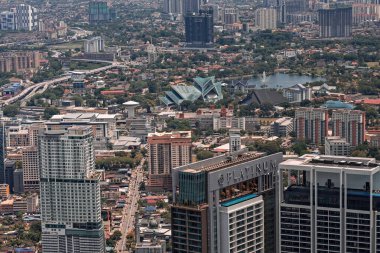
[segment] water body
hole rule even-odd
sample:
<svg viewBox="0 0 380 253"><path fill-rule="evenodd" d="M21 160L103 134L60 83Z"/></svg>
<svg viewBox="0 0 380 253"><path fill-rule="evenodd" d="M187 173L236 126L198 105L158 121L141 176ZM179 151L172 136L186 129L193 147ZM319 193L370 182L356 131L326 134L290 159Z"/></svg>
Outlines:
<svg viewBox="0 0 380 253"><path fill-rule="evenodd" d="M266 76L264 72L262 75L256 78L250 79L248 82L250 86L255 86L255 88L272 88L276 89L287 88L297 84L304 84L319 81L325 81L326 79L322 77L314 77L306 75L288 74L280 73L276 73L272 75Z"/></svg>

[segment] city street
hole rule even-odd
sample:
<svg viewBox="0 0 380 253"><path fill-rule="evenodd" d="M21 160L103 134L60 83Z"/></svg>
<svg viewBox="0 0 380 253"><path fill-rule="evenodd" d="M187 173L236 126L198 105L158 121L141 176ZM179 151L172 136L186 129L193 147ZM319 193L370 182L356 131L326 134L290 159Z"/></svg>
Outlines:
<svg viewBox="0 0 380 253"><path fill-rule="evenodd" d="M126 204L123 210L123 214L121 226L120 228L122 235L121 239L118 242L116 246L117 252L124 253L128 252L125 247L127 239L127 234L134 229L134 225L135 213L137 212L138 206L137 202L138 202L140 196L139 193L139 186L143 179L143 165L146 159L142 159L140 164L132 173L131 180L129 186L129 190L128 195L126 199Z"/></svg>

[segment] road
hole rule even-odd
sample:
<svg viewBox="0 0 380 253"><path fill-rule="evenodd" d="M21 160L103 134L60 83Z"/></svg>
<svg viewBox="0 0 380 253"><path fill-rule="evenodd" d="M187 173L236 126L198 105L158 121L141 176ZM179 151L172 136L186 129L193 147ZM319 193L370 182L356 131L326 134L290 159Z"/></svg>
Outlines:
<svg viewBox="0 0 380 253"><path fill-rule="evenodd" d="M66 75L54 79L39 83L33 84L24 89L23 91L15 96L8 99L9 100L0 101L0 103L4 106L15 103L16 102L22 100L22 102L21 106L25 106L27 101L36 94L44 92L49 86L50 86L70 80L71 75ZM98 73L114 68L124 67L126 66L122 63L118 62L115 62L110 65L103 67L91 70L83 71L86 75L90 75Z"/></svg>
<svg viewBox="0 0 380 253"><path fill-rule="evenodd" d="M129 190L127 198L126 204L123 210L121 227L120 228L122 235L121 239L117 242L116 248L118 253L128 253L125 246L126 246L127 234L134 229L135 214L138 210L138 205L137 203L140 197L139 186L143 179L143 165L145 161L143 158L140 164L133 172L131 181L129 185Z"/></svg>

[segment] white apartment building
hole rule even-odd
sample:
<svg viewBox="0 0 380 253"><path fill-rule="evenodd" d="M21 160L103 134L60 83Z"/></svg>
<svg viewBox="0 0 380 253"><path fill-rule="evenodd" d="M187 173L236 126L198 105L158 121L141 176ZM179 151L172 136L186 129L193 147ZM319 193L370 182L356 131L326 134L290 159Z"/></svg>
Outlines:
<svg viewBox="0 0 380 253"><path fill-rule="evenodd" d="M275 8L258 8L255 13L255 17L256 27L263 30L270 29L276 29L277 27L277 12Z"/></svg>
<svg viewBox="0 0 380 253"><path fill-rule="evenodd" d="M379 233L380 229L380 165L372 158L366 158L339 156L313 155L309 154L296 159L284 161L279 166L280 171L279 204L280 211L279 216L280 226L278 238L281 253L299 252L306 253L322 252L339 253L343 252L348 253L358 252L363 253L371 253L380 251Z"/></svg>
<svg viewBox="0 0 380 253"><path fill-rule="evenodd" d="M283 89L283 96L288 99L289 102L292 103L299 103L305 100L310 100L312 96L312 89L309 87L305 87L305 86L301 84L297 84L288 88Z"/></svg>
<svg viewBox="0 0 380 253"><path fill-rule="evenodd" d="M38 25L38 18L37 16L38 10L30 5L20 4L10 11L13 11L16 15L16 29L18 30L22 30L31 31L37 29Z"/></svg>
<svg viewBox="0 0 380 253"><path fill-rule="evenodd" d="M92 132L91 127L78 126L71 127L66 130L46 131L40 138L39 150L41 175L40 185L41 199L42 231L42 246L43 252L85 253L104 252L105 248L104 234L101 216L100 185L99 184L100 175L95 172L95 163Z"/></svg>
<svg viewBox="0 0 380 253"><path fill-rule="evenodd" d="M222 243L221 248L221 253L250 252L264 253L264 204L263 197L255 194L250 194L242 197L233 199L222 203L219 209L220 219L220 239Z"/></svg>
<svg viewBox="0 0 380 253"><path fill-rule="evenodd" d="M342 138L338 136L330 136L325 138L325 155L343 156L347 156L351 154L351 147L350 143L347 142L345 138Z"/></svg>
<svg viewBox="0 0 380 253"><path fill-rule="evenodd" d="M84 49L85 53L98 53L102 51L104 51L104 41L101 36L96 36L98 37L95 37L88 39L84 41Z"/></svg>

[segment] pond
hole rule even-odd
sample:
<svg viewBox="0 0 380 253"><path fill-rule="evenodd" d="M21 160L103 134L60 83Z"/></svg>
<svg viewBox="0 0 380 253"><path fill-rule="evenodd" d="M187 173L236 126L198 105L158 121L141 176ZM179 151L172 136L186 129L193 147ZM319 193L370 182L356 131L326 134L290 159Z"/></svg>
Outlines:
<svg viewBox="0 0 380 253"><path fill-rule="evenodd" d="M258 77L249 80L249 86L255 86L255 88L273 88L278 89L283 88L287 88L297 84L302 84L314 82L319 81L325 81L326 79L322 77L314 77L306 75L288 74L280 73L276 73L272 75L268 76L266 76L264 71L264 73Z"/></svg>

